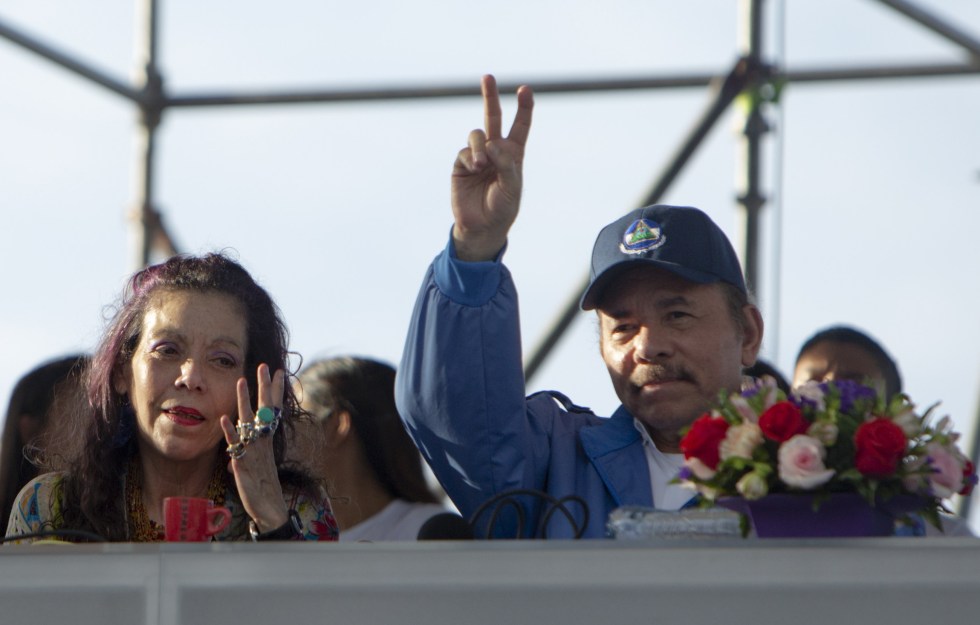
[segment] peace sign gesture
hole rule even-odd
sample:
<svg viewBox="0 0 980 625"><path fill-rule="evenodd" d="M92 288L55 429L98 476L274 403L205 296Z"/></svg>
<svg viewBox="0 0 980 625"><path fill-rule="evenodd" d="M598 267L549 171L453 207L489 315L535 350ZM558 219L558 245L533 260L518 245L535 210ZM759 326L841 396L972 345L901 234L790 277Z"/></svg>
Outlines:
<svg viewBox="0 0 980 625"><path fill-rule="evenodd" d="M507 137L501 136L502 114L495 77L485 74L481 82L484 104L485 128L471 131L468 138L468 146L459 152L453 168L451 190L452 204L455 221L453 236L458 258L465 261L484 261L493 259L506 243L507 234L518 213L522 186L522 169L525 145L529 134L533 107L533 93L529 87L521 86L517 91L518 109Z"/></svg>

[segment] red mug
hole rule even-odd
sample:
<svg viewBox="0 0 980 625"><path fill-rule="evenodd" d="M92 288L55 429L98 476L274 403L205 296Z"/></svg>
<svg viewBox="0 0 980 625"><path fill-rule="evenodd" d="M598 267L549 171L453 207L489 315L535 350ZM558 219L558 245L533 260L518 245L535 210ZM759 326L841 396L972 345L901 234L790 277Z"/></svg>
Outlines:
<svg viewBox="0 0 980 625"><path fill-rule="evenodd" d="M214 502L206 498L184 497L168 497L163 500L165 524L165 540L169 542L204 542L210 540L211 536L223 530L230 523L231 513L227 508L214 506Z"/></svg>

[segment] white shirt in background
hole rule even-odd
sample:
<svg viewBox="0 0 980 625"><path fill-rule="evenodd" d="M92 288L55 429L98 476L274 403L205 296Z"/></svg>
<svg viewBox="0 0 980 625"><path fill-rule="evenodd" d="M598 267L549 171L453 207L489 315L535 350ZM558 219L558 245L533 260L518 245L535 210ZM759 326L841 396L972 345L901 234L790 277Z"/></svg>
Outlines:
<svg viewBox="0 0 980 625"><path fill-rule="evenodd" d="M378 541L398 541L417 540L419 530L426 521L437 514L449 511L440 504L424 503L414 503L399 499L395 499L378 513L356 525L340 532L339 542Z"/></svg>

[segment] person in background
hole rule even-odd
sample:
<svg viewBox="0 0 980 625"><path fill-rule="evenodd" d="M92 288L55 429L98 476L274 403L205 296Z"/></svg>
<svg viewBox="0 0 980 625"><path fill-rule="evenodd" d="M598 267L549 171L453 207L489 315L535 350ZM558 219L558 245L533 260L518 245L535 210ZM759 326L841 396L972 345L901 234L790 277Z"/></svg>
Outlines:
<svg viewBox="0 0 980 625"><path fill-rule="evenodd" d="M45 362L23 375L14 387L8 406L5 419L0 454L0 527L6 528L10 510L17 495L26 483L38 476L38 443L46 428L48 414L56 398L64 392L69 394L79 381L81 372L89 357L81 354L73 354Z"/></svg>
<svg viewBox="0 0 980 625"><path fill-rule="evenodd" d="M344 356L314 361L300 372L296 385L302 408L312 415L315 427L310 431L298 430L295 454L326 482L333 499L333 509L340 526L340 542L402 540L416 540L421 527L433 516L447 512L429 486L423 471L420 454L405 430L395 406L394 395L395 369L389 365L367 358Z"/></svg>
<svg viewBox="0 0 980 625"><path fill-rule="evenodd" d="M902 381L896 362L877 341L865 333L852 327L837 325L819 331L804 342L797 355L793 377L793 387L798 386L808 381L821 382L846 379L869 385L889 398L902 391Z"/></svg>
<svg viewBox="0 0 980 625"><path fill-rule="evenodd" d="M231 510L231 522L214 540L335 540L336 528L325 491L312 477L285 464L286 431L303 413L286 379L288 332L275 303L242 266L222 253L199 256L179 256L137 272L130 280L84 375L85 398L71 412L51 418L59 427L47 444L46 460L49 471L24 486L12 508L6 536L9 543L55 536L72 540L103 540L117 542L152 542L164 540L163 499L172 496L202 497Z"/></svg>
<svg viewBox="0 0 980 625"><path fill-rule="evenodd" d="M501 259L521 201L524 151L532 121L533 95L527 86L517 90L517 113L507 136L503 135L500 102L494 77L483 77L484 127L471 132L452 169L451 196L454 223L448 244L426 273L411 321L396 386L399 411L423 455L460 511L476 522L475 534L501 537L604 538L609 512L626 504L674 511L690 504L691 492L673 481L684 462L680 432L706 411L724 390L735 392L741 388L743 368L754 363L764 334L759 309L751 303L736 254L726 236L707 214L693 207L655 205L632 211L601 230L593 247L590 284L580 303L582 310L595 310L599 321L599 351L621 404L610 418L600 418L556 391L525 396L516 287ZM506 495L518 504L480 518L486 504ZM560 207L548 207L555 220L575 218Z"/></svg>

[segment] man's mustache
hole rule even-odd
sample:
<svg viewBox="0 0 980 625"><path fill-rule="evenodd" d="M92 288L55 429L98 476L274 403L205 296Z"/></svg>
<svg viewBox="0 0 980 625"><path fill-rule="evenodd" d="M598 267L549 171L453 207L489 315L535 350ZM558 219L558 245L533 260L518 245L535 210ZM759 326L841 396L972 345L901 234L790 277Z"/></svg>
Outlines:
<svg viewBox="0 0 980 625"><path fill-rule="evenodd" d="M646 384L655 384L674 381L682 381L695 382L694 376L683 367L670 365L649 365L636 372L631 378L631 382L637 386L642 386Z"/></svg>

